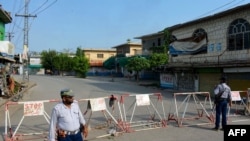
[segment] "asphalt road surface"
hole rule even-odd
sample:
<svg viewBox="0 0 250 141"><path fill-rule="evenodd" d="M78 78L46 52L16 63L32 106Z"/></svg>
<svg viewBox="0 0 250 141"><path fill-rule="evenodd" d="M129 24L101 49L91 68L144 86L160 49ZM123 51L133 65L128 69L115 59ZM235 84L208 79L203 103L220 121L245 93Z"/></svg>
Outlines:
<svg viewBox="0 0 250 141"><path fill-rule="evenodd" d="M212 122L205 116L213 114L210 103L203 104L207 113L206 115L205 111L199 119L192 118L197 116L197 107L193 99L188 100L186 95L181 96L174 99L173 95L173 91L159 89L139 85L139 82L125 78L91 77L84 79L71 77L51 76L30 76L29 81L38 84L25 92L23 99L16 103L11 104L6 107L2 106L0 110L1 111L0 122L0 131L2 134L0 141L4 140L5 131L9 131L10 127L19 140L35 140L42 141L46 140L49 125L48 123L51 111L56 102L60 99L60 90L66 88L71 88L75 93L75 100L78 100L83 113L86 112L85 118L89 125L89 136L85 139L96 141L100 140L105 141L153 141L184 141L188 140L193 141L223 141L223 131L214 131L210 129L214 127ZM250 125L250 117L239 114L235 114L234 106L230 111L228 121L229 124L245 125ZM116 101L114 104L114 111L109 105L109 98L113 93L120 101L122 97L122 103ZM92 110L87 110L88 100L91 100ZM175 120L178 112L178 120L184 119L177 123ZM157 98L161 98L157 94L162 94L162 101ZM176 106L180 107L177 113L175 109ZM203 96L198 97L203 102ZM183 100L187 102L182 107ZM148 103L148 97L152 103ZM243 108L239 104L238 109ZM104 112L99 110L104 108ZM170 119L169 115L174 115ZM149 107L143 104L149 104ZM40 107L44 107L41 111ZM103 106L103 100L105 104ZM121 133L117 131L123 131Z"/></svg>

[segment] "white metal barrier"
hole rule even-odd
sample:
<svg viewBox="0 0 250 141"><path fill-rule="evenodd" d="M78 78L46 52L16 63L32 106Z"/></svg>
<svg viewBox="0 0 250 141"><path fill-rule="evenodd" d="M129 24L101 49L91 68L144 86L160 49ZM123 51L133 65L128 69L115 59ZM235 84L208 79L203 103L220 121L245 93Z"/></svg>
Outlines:
<svg viewBox="0 0 250 141"><path fill-rule="evenodd" d="M9 102L5 104L5 128L4 137L5 141L9 141L26 140L34 140L44 138L46 137L46 132L38 131L40 132L35 132L30 130L25 133L20 133L18 132L19 130L22 126L21 126L25 118L30 117L34 118L31 120L36 120L36 117L39 116L43 116L48 124L49 124L50 117L47 113L44 108L45 103L56 102L60 101L58 100L44 100L42 101L35 101L17 102ZM11 122L10 112L9 108L14 105L18 105L17 106L23 105L23 115L21 119L15 129L13 129ZM37 137L33 137L32 135L37 135ZM29 135L32 138L28 138ZM27 129L28 128L24 129L27 130Z"/></svg>
<svg viewBox="0 0 250 141"><path fill-rule="evenodd" d="M92 133L89 135L88 139L95 138L100 138L114 134L126 133L134 131L146 130L159 128L166 127L167 123L165 111L161 93L150 93L148 94L132 94L114 95L103 97L94 98L82 99L77 100L81 110L82 110L87 124L89 128ZM9 141L34 140L40 139L46 140L47 138L49 125L50 121L50 117L45 110L45 105L51 107L46 107L46 109L51 111L56 102L61 102L61 100L43 100L41 101L10 102L5 104L5 130L4 135L5 141ZM20 121L13 122L14 128L12 125L12 121L10 115L10 106L16 106L22 106L22 111L18 110L18 112L24 112L20 120ZM42 118L43 129L41 126L36 120L38 120L38 116ZM28 124L23 120L27 118L32 118ZM22 128L26 124L30 125L28 130ZM104 132L97 130L91 130L94 129L101 129L105 129ZM30 129L34 126L38 127L36 130ZM84 108L87 110L84 113ZM91 126L95 124L92 129ZM50 102L53 105L49 105ZM45 124L43 123L45 118ZM95 112L97 114L92 114ZM144 111L147 110L147 113ZM97 124L101 123L101 125Z"/></svg>
<svg viewBox="0 0 250 141"><path fill-rule="evenodd" d="M118 119L118 122L125 132L130 132L135 131L146 130L150 129L166 127L167 126L165 110L164 107L161 93L151 93L147 94L125 94L121 96L119 102L121 107L119 107L120 113L120 119ZM136 108L141 108L141 111L136 114ZM143 112L141 112L145 109L145 107L148 113L146 114ZM135 129L139 127L143 127L143 129ZM134 120L135 116L137 116L137 120ZM131 112L128 111L132 108L133 108ZM160 103L160 107L159 109L158 103ZM158 111L161 110L162 114Z"/></svg>
<svg viewBox="0 0 250 141"><path fill-rule="evenodd" d="M124 131L123 129L118 122L116 117L113 115L113 111L112 110L112 114L108 108L109 107L114 108L110 106L114 106L115 105L110 105L110 100L117 100L117 99L114 95L110 95L112 96L93 98L83 99L77 100L79 101L79 105L81 105L81 101L85 103L85 106L81 106L81 109L86 108L85 112L83 112L84 116L86 120L86 124L90 132L90 130L94 132L93 129L98 129L99 133L95 133L96 135L97 136L93 138L99 138L107 136L111 136L109 135L114 134L116 135L120 133L123 133ZM94 112L101 113L101 115L97 115L95 118L94 116L93 114ZM96 118L98 120L90 122L90 120L94 120ZM100 130L104 129L105 131L103 132ZM109 106L106 104L109 103ZM112 133L110 132L111 130L112 132Z"/></svg>
<svg viewBox="0 0 250 141"><path fill-rule="evenodd" d="M247 91L231 91L232 97L233 107L230 108L229 111L233 108L235 108L235 110L234 114L245 114L250 113L250 107L248 105L249 98L250 96L249 96ZM242 108L240 111L241 106ZM239 102L239 104L236 103Z"/></svg>
<svg viewBox="0 0 250 141"><path fill-rule="evenodd" d="M170 106L170 112L168 116L168 121L173 120L177 123L180 128L180 126L184 126L183 124L184 120L188 120L191 121L191 119L200 119L204 117L203 115L205 112L207 118L209 122L201 123L194 123L194 125L209 124L214 122L214 116L212 110L213 109L211 100L209 92L187 92L183 93L174 93L173 96L173 100L174 110L173 112ZM194 108L189 108L189 104L190 106L192 103L193 101L193 104ZM180 101L183 100L181 103L177 101ZM212 112L209 113L208 110ZM204 99L205 100L200 100L200 99ZM190 123L187 125L191 125ZM181 114L182 112L182 115L178 115ZM185 99L180 99L183 98Z"/></svg>

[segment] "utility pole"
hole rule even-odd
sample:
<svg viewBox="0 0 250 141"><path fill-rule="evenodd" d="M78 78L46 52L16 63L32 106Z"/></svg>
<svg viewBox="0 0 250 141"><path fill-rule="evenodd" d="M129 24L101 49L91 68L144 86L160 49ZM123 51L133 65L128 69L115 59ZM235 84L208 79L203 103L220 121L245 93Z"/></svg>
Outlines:
<svg viewBox="0 0 250 141"><path fill-rule="evenodd" d="M4 36L8 38L8 41L11 41L11 38L15 36L11 35L14 33L11 32L6 32L8 33L5 33L9 35Z"/></svg>
<svg viewBox="0 0 250 141"><path fill-rule="evenodd" d="M29 1L31 0L25 0L25 4L24 9L25 7L24 14L20 15L22 14L15 14L15 16L25 17L24 18L24 35L23 48L24 52L23 50L23 57L24 55L23 60L24 58L23 65L24 63L23 68L23 81L25 81L25 75L27 79L28 82L29 80L28 64L29 63L28 44L29 26L28 28L29 24L28 25L29 21L29 18L32 17L36 17L36 15L32 15L28 13L28 9ZM25 72L24 73L24 68L26 68Z"/></svg>

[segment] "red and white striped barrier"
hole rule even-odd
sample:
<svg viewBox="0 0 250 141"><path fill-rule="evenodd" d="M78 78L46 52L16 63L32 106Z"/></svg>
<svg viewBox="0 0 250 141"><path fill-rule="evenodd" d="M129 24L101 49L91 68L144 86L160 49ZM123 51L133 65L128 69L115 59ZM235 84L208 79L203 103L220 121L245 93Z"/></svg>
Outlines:
<svg viewBox="0 0 250 141"><path fill-rule="evenodd" d="M5 105L5 128L4 137L5 141L11 141L30 140L34 140L38 137L33 137L29 138L26 136L36 135L40 136L38 138L46 138L45 137L46 132L41 132L23 133L18 133L18 131L22 125L23 122L25 118L30 117L28 118L32 117L34 118L33 120L38 116L43 116L49 125L50 116L49 118L49 116L45 110L44 108L44 104L46 103L59 102L59 100L45 100L41 101L35 101L17 102L7 102ZM14 130L11 125L10 108L12 106L20 106L22 105L23 107L23 115L20 121L16 127ZM42 137L41 136L38 135L42 135ZM25 138L26 137L28 138Z"/></svg>
<svg viewBox="0 0 250 141"><path fill-rule="evenodd" d="M168 118L168 121L173 120L177 123L179 127L183 126L183 122L186 121L193 119L200 119L204 117L204 112L205 114L205 116L208 120L208 122L202 123L195 123L195 125L208 124L210 124L214 122L214 116L212 110L213 109L211 100L209 92L186 92L184 93L174 93L173 95L173 99L174 111L170 111ZM189 105L191 105L192 102L194 104L194 108L190 108ZM188 125L192 125L190 123L186 122ZM181 103L177 102L179 101L183 101ZM204 99L205 100L200 100L200 99ZM183 98L185 99L180 99Z"/></svg>

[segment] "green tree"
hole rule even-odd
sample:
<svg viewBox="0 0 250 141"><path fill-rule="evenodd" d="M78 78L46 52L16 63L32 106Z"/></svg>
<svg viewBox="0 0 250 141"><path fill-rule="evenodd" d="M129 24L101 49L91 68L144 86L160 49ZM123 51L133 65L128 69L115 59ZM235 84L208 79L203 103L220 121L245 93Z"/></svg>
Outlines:
<svg viewBox="0 0 250 141"><path fill-rule="evenodd" d="M168 63L168 57L169 59L168 54L169 48L170 38L170 34L168 30L166 29L164 29L163 32L164 33L163 36L163 45L159 47L156 47L155 51L154 49L153 52L154 53L149 56L150 67L152 68L155 68L161 65L164 65Z"/></svg>
<svg viewBox="0 0 250 141"><path fill-rule="evenodd" d="M81 78L86 78L88 70L90 65L89 64L89 60L85 57L84 53L80 47L78 47L76 52L76 56L74 58L74 64L73 68L76 73L77 76Z"/></svg>
<svg viewBox="0 0 250 141"><path fill-rule="evenodd" d="M54 72L55 68L55 66L57 62L55 59L57 55L57 52L55 50L51 50L47 51L45 50L41 52L41 63L43 67L44 67L46 71L48 71L52 74Z"/></svg>
<svg viewBox="0 0 250 141"><path fill-rule="evenodd" d="M149 62L146 58L138 56L134 56L136 57L132 57L128 59L128 62L126 66L125 67L130 71L135 71L136 73L136 79L138 82L139 78L139 72L145 69L148 69L150 67L150 63Z"/></svg>
<svg viewBox="0 0 250 141"><path fill-rule="evenodd" d="M53 65L55 65L55 69L58 70L59 74L62 75L63 75L64 72L70 71L72 70L71 65L72 67L72 62L73 58L69 57L68 54L64 53L61 53L57 54L57 55L54 59L56 63L57 61L57 63Z"/></svg>
<svg viewBox="0 0 250 141"><path fill-rule="evenodd" d="M150 55L148 59L150 64L150 67L153 68L158 67L158 66L166 64L168 62L168 58L167 54L163 53L154 53Z"/></svg>
<svg viewBox="0 0 250 141"><path fill-rule="evenodd" d="M163 46L164 50L163 48L163 53L167 54L169 50L169 46L171 38L171 35L169 31L167 30L169 29L165 29L163 30L164 36L164 41Z"/></svg>
<svg viewBox="0 0 250 141"><path fill-rule="evenodd" d="M148 49L152 50L153 53L163 53L167 54L169 50L169 46L171 38L171 34L168 30L167 28L162 31L163 33L163 45L161 46L157 46L151 47Z"/></svg>

